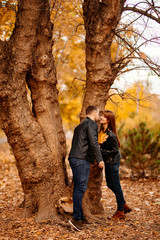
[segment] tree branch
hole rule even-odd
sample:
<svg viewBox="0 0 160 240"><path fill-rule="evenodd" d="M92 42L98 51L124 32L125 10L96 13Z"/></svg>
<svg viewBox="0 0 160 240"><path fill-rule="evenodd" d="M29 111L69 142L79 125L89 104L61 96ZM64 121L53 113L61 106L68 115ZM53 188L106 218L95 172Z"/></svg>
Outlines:
<svg viewBox="0 0 160 240"><path fill-rule="evenodd" d="M158 69L156 69L152 66L150 65L157 65L150 60L152 59L149 59L149 57L145 55L145 58L142 58L141 53L139 50L140 47L141 46L145 43L143 43L139 46L137 47L132 46L130 43L129 43L122 37L115 32L115 35L118 37L128 45L131 50L132 50L130 55L135 52L139 57L141 61L142 60L151 70L153 70L154 73L159 76L159 69L159 65L155 66L158 67ZM148 59L145 59L146 58Z"/></svg>
<svg viewBox="0 0 160 240"><path fill-rule="evenodd" d="M145 11L141 9L135 7L131 7L127 6L123 8L123 11L130 11L138 13L151 19L157 22L158 23L160 23L160 18L156 17L151 14L147 12L148 10Z"/></svg>

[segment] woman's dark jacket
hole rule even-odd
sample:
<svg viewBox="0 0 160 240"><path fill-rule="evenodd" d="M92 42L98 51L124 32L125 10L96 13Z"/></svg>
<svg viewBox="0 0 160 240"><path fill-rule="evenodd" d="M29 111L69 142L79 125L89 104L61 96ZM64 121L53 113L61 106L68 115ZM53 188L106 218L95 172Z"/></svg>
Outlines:
<svg viewBox="0 0 160 240"><path fill-rule="evenodd" d="M120 154L118 142L116 136L112 131L106 130L106 132L107 138L105 142L100 145L101 149L101 154L102 152L103 159L106 164L113 164L118 162L121 158L121 154Z"/></svg>
<svg viewBox="0 0 160 240"><path fill-rule="evenodd" d="M98 164L101 161L103 161L102 155L99 147L98 140L98 127L95 121L94 121L88 117L87 117L75 128L73 137L72 141L72 145L71 150L69 154L69 159L71 158L75 158L85 160L93 164L94 163L94 159L96 159Z"/></svg>

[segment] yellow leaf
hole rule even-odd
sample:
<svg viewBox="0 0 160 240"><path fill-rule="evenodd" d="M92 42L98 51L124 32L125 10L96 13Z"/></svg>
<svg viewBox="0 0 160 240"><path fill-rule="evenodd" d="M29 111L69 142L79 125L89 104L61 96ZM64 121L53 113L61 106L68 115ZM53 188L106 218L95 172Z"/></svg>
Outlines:
<svg viewBox="0 0 160 240"><path fill-rule="evenodd" d="M101 144L105 142L108 137L109 136L105 134L107 133L104 133L102 130L98 135L98 143Z"/></svg>
<svg viewBox="0 0 160 240"><path fill-rule="evenodd" d="M145 60L147 60L147 57L144 52L140 52L140 57Z"/></svg>
<svg viewBox="0 0 160 240"><path fill-rule="evenodd" d="M136 220L135 224L139 224L138 220L137 222Z"/></svg>

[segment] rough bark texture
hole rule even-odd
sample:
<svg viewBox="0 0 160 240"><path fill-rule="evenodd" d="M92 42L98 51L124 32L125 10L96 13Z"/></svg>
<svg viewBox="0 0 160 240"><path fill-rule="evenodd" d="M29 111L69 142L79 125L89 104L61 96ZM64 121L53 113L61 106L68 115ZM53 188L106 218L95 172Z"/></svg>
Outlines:
<svg viewBox="0 0 160 240"><path fill-rule="evenodd" d="M86 82L86 90L81 111L80 118L83 119L85 115L85 110L88 105L93 105L97 106L100 110L104 110L108 96L109 90L115 79L117 74L117 70L113 67L111 59L111 54L110 50L112 41L114 36L114 30L118 23L122 12L122 8L125 1L119 0L104 0L100 1L96 0L84 0L83 7L84 20L86 33L86 67L87 71ZM97 181L96 188L97 192L101 195L101 189L100 191L102 177L101 176L102 172L100 170L98 175L95 171L95 168L91 168L90 177L87 193L86 191L86 198L95 200L90 202L86 207L88 210L88 206L92 206L93 212L98 212L103 210L100 200L95 194L94 190L95 186L94 182Z"/></svg>
<svg viewBox="0 0 160 240"><path fill-rule="evenodd" d="M86 67L87 71L86 82L86 92L84 97L82 109L81 114L81 119L84 118L85 112L86 107L92 104L97 106L103 110L105 106L108 96L108 92L115 79L117 72L113 69L112 65L110 48L114 35L114 31L119 21L122 11L124 1L120 0L105 0L101 1L95 0L85 0L83 4L83 11L84 19L86 34Z"/></svg>
<svg viewBox="0 0 160 240"><path fill-rule="evenodd" d="M101 188L103 177L103 170L98 167L96 161L92 166L91 164L90 173L88 184L83 203L84 213L87 217L91 219L96 220L95 216L93 215L98 214L102 214L104 210L101 202L102 194Z"/></svg>
<svg viewBox="0 0 160 240"><path fill-rule="evenodd" d="M0 70L0 114L1 126L7 136L8 141L12 148L16 159L16 163L24 192L24 201L25 207L24 216L29 216L38 210L37 219L39 221L43 219L54 218L57 216L55 205L57 201L65 192L68 179L66 173L64 160L66 149L64 132L63 132L61 119L58 102L58 93L56 87L56 74L52 52L52 30L53 26L50 21L50 12L48 0L20 0L15 29L9 42L0 42L1 69ZM31 91L31 96L32 104L27 100L27 84Z"/></svg>

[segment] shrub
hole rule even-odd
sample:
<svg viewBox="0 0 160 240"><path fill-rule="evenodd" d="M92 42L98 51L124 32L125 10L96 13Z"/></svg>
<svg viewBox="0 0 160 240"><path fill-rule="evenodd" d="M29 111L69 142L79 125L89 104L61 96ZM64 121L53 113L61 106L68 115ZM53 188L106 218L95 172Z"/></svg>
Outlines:
<svg viewBox="0 0 160 240"><path fill-rule="evenodd" d="M160 132L155 134L155 133L148 128L147 127L145 122L141 122L138 126L138 127L128 131L128 132L124 137L122 141L121 147L121 151L122 157L125 161L126 164L132 169L132 173L137 172L135 173L139 176L143 176L143 178L146 174L147 169L148 170L152 171L156 169L159 169L160 165Z"/></svg>

